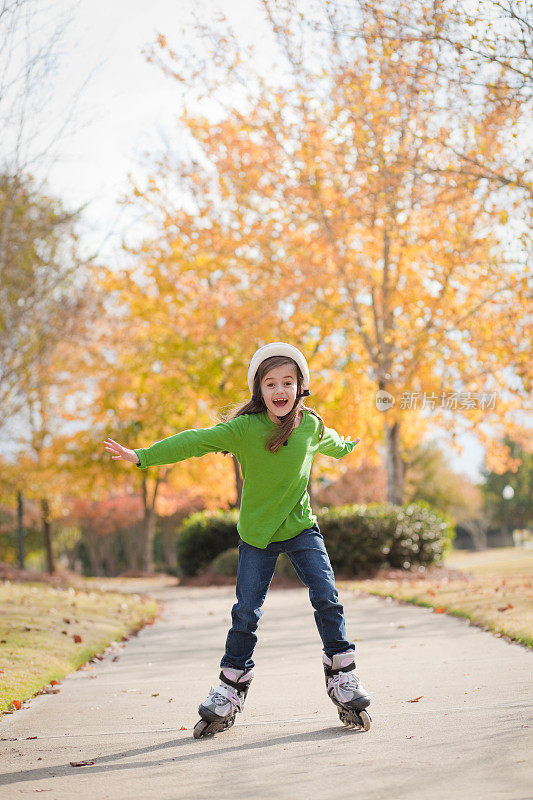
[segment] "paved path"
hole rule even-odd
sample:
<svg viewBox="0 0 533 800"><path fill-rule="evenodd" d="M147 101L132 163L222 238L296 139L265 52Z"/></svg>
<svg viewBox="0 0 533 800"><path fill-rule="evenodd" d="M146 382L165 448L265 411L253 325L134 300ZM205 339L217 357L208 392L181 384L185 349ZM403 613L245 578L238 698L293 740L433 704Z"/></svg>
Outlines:
<svg viewBox="0 0 533 800"><path fill-rule="evenodd" d="M256 655L256 675L243 712L232 729L209 739L193 740L192 729L198 718L195 709L217 677L234 595L233 588L166 588L152 592L166 602L163 617L121 648L115 661L111 655L91 669L78 671L63 682L60 694L36 697L25 710L4 718L0 724L2 764L0 798L14 800L43 791L49 800L112 800L195 800L203 797L242 799L354 798L398 800L434 800L471 797L520 800L533 797L531 686L531 653L453 618L375 598L342 593L350 635L358 640L358 674L372 695L373 727L369 733L349 731L339 723L335 707L325 694L321 661L321 647L305 589L271 590L267 598ZM95 765L73 768L70 761L93 760Z"/></svg>

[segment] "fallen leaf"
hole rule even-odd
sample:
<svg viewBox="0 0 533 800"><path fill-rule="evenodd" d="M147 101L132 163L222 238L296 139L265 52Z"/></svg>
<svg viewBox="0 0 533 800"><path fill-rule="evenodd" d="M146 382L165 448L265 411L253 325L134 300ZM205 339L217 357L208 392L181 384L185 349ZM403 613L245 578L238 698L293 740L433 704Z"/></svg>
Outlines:
<svg viewBox="0 0 533 800"><path fill-rule="evenodd" d="M434 613L445 613L445 610L447 610L443 607L436 607L433 609Z"/></svg>
<svg viewBox="0 0 533 800"><path fill-rule="evenodd" d="M431 589L429 589L427 593L431 596L435 596L435 592Z"/></svg>
<svg viewBox="0 0 533 800"><path fill-rule="evenodd" d="M51 686L55 686L59 684L59 681L55 680L51 680L50 683Z"/></svg>
<svg viewBox="0 0 533 800"><path fill-rule="evenodd" d="M184 726L183 726L178 730L186 730L188 729Z"/></svg>
<svg viewBox="0 0 533 800"><path fill-rule="evenodd" d="M75 643L80 643L82 642L82 638L80 635L76 634L74 634L73 637Z"/></svg>
<svg viewBox="0 0 533 800"><path fill-rule="evenodd" d="M424 697L423 695L407 701L408 702L412 703L417 702Z"/></svg>
<svg viewBox="0 0 533 800"><path fill-rule="evenodd" d="M37 736L29 736L25 738L28 740L38 739L37 738Z"/></svg>
<svg viewBox="0 0 533 800"><path fill-rule="evenodd" d="M80 767L90 765L92 765L96 762L92 761L83 761L79 762L70 762L71 767Z"/></svg>
<svg viewBox="0 0 533 800"><path fill-rule="evenodd" d="M150 696L154 697L158 697L159 695L159 693L154 693Z"/></svg>
<svg viewBox="0 0 533 800"><path fill-rule="evenodd" d="M18 700L14 700L12 703L13 707L17 710L20 710L21 708L21 702Z"/></svg>
<svg viewBox="0 0 533 800"><path fill-rule="evenodd" d="M497 608L499 612L503 612L507 610L511 609L514 607L513 604L509 603L505 606Z"/></svg>

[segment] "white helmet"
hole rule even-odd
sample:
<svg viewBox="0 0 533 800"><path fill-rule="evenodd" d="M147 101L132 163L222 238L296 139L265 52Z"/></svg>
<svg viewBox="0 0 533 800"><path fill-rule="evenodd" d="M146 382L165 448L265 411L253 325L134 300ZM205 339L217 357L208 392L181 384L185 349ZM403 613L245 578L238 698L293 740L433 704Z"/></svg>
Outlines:
<svg viewBox="0 0 533 800"><path fill-rule="evenodd" d="M259 348L253 356L250 362L247 379L250 392L253 397L254 380L257 370L262 362L267 359L274 356L286 356L294 360L302 372L303 380L301 396L310 396L309 385L309 371L307 362L304 356L297 348L290 344L281 342L273 342L265 345Z"/></svg>

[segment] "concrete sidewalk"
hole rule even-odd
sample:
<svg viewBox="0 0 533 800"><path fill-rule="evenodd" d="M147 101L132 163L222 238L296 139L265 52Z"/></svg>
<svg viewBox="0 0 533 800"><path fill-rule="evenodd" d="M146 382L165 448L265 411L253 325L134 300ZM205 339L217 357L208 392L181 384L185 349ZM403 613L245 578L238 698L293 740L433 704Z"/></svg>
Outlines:
<svg viewBox="0 0 533 800"><path fill-rule="evenodd" d="M350 637L357 639L357 673L372 696L373 729L367 733L344 729L324 689L320 643L306 589L270 590L255 652L256 674L244 711L233 728L212 738L193 740L192 729L197 720L197 706L217 679L234 597L234 588L164 588L151 593L166 602L162 618L118 651L117 661L110 656L91 669L80 670L63 681L60 694L33 698L28 709L3 718L0 724L2 763L0 798L13 799L43 791L50 800L68 798L174 800L204 798L351 798L360 794L366 800L433 800L476 797L521 800L533 797L531 685L531 653L459 620L422 609L342 592ZM69 763L88 760L95 765L73 768Z"/></svg>

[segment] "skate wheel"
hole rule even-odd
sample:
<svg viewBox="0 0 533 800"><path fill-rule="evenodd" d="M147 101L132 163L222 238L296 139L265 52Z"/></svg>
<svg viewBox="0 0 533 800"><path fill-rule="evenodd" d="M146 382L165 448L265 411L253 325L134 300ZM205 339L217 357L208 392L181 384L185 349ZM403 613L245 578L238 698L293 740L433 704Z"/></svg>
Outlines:
<svg viewBox="0 0 533 800"><path fill-rule="evenodd" d="M201 719L203 720L198 721L194 727L193 732L193 737L198 740L202 735L205 729L207 728L208 724L205 720Z"/></svg>
<svg viewBox="0 0 533 800"><path fill-rule="evenodd" d="M364 731L366 731L370 730L371 723L371 719L368 713L364 710L363 710L359 712L359 716L362 722L362 726Z"/></svg>

